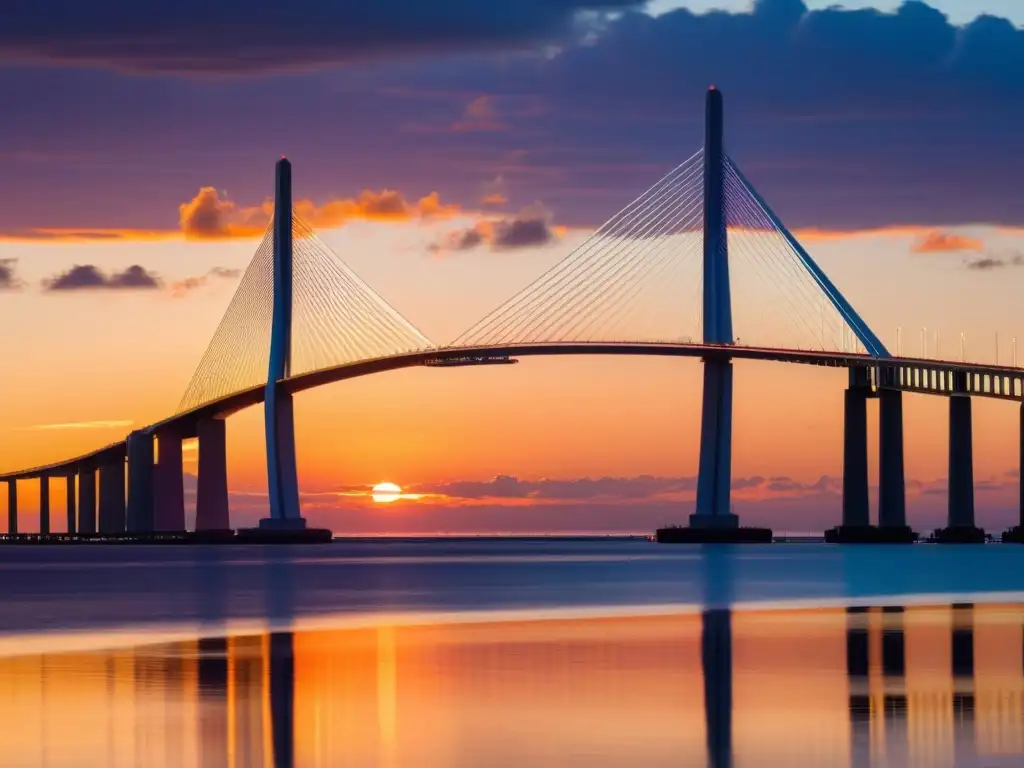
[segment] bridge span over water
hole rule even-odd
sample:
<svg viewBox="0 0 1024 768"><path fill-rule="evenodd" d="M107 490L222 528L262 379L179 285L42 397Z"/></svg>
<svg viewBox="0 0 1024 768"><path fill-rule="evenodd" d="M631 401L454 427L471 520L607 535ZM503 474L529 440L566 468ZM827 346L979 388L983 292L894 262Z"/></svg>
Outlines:
<svg viewBox="0 0 1024 768"><path fill-rule="evenodd" d="M358 277L292 211L291 164L284 158L277 165L274 217L175 414L98 450L45 465L0 474L8 489L8 532L19 533L17 481L41 482L40 533L50 533L49 480L64 478L67 484L67 531L85 536L184 531L182 440L199 438L196 530L212 532L231 530L227 483L225 418L252 405L264 406L270 512L259 527L272 532L305 529L299 503L292 402L294 394L323 385L398 369L509 364L528 357L589 355L687 357L700 359L704 374L697 500L689 527L698 531L731 531L740 526L730 504L733 360L754 360L848 369L850 378L845 398L842 530L862 531L871 528L868 479L867 399L880 400L878 526L884 532L910 531L906 522L902 403L904 391L948 398L950 439L948 532L975 538L971 397L1024 401L1024 368L893 356L724 152L722 96L714 87L708 92L705 146L617 214L563 260L448 346L436 346ZM745 266L786 298L789 324L796 334L810 332L811 344L740 343L734 332L732 272ZM671 278L688 264L699 271L688 281L697 290L699 338L652 334L650 325L625 326L625 319L664 302L678 304Z"/></svg>

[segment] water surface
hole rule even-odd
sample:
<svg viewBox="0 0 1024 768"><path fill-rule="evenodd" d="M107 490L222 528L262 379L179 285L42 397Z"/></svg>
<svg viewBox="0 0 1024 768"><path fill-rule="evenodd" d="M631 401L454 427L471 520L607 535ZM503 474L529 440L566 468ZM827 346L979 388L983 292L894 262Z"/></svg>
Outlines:
<svg viewBox="0 0 1024 768"><path fill-rule="evenodd" d="M6 547L0 569L0 708L0 765L23 766L614 766L1024 766L1024 546L847 548L808 545L701 549L625 541L576 542L353 542L309 548Z"/></svg>

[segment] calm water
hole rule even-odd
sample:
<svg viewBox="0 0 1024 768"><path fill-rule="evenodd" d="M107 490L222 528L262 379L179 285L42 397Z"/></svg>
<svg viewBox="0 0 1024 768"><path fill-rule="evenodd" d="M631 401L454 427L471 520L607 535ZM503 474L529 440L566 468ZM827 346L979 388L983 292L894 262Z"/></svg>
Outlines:
<svg viewBox="0 0 1024 768"><path fill-rule="evenodd" d="M663 547L638 541L353 543L307 548L4 548L0 565L0 709L0 766L516 766L1024 766L1024 546L837 548L809 545L711 549Z"/></svg>

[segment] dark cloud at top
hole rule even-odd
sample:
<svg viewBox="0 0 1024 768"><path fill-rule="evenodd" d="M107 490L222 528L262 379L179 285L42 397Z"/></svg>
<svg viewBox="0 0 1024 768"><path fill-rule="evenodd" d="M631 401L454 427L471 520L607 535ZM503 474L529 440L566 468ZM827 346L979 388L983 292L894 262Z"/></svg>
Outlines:
<svg viewBox="0 0 1024 768"><path fill-rule="evenodd" d="M0 259L0 291L11 290L15 290L21 287L21 282L17 276L15 269L17 263L17 259Z"/></svg>
<svg viewBox="0 0 1024 768"><path fill-rule="evenodd" d="M162 284L161 278L138 265L133 265L123 271L106 274L93 265L75 265L70 270L43 281L44 289L50 292L62 292L88 290L145 290L159 288Z"/></svg>
<svg viewBox="0 0 1024 768"><path fill-rule="evenodd" d="M361 66L281 78L212 79L131 77L87 68L0 67L0 101L28 105L8 112L0 128L0 177L17 180L0 215L0 227L173 227L176 206L200 185L215 184L243 204L259 203L272 191L272 162L285 151L295 164L296 193L313 200L381 184L411 192L438 189L446 199L477 200L484 180L501 178L501 198L544 201L561 225L599 225L701 145L703 95L711 82L726 94L727 150L790 228L856 229L900 225L1023 224L1024 33L1006 20L985 16L959 27L925 2L907 1L894 13L836 8L808 11L801 0L759 0L749 13L675 11L656 17L628 10L614 17L592 15L541 56L536 50L467 50L468 41L536 40L558 35L581 2L463 0L466 16L445 16L449 2L417 3L408 17L396 12L398 0L357 5L337 0L349 26L339 32L326 25L314 34L369 39L381 57ZM297 66L333 61L316 41L286 25L274 33L281 46L261 47L256 29L276 16L254 14L238 0L226 3L115 3L105 0L91 6L23 0L0 32L0 57L117 60L117 65L203 69L223 51L221 66L247 67L256 59ZM503 130L464 130L467 116L498 116ZM389 61L386 54L400 50L447 54ZM230 36L212 33L227 18L245 19ZM426 8L443 22L443 35L422 24ZM45 9L47 36L30 34ZM475 232L461 245L481 247L485 236ZM938 251L953 244L936 241L927 245ZM111 7L125 15L110 23Z"/></svg>
<svg viewBox="0 0 1024 768"><path fill-rule="evenodd" d="M384 54L421 52L536 39L563 33L579 10L616 10L641 5L641 0L374 0L365 3L354 0L216 0L151 0L142 3L131 0L14 0L13 7L5 6L0 35L0 57L10 60L42 60L90 63L141 71L236 72L304 68L343 63Z"/></svg>

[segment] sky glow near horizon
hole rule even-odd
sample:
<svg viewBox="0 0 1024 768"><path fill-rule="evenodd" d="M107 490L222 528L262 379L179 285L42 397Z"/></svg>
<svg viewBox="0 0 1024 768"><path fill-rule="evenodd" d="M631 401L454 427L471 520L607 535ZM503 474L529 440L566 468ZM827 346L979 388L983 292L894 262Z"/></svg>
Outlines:
<svg viewBox="0 0 1024 768"><path fill-rule="evenodd" d="M571 251L598 224L700 144L700 89L656 113L653 100L609 112L577 95L558 101L552 91L530 100L533 73L457 75L429 57L415 76L384 60L358 70L226 80L119 74L90 69L0 66L0 96L20 71L64 87L59 111L77 131L26 131L57 104L48 96L1 133L0 170L17 171L0 184L9 211L0 223L0 264L13 264L17 290L0 291L0 316L7 359L0 416L0 470L43 464L123 438L127 426L151 423L173 412L259 241L249 238L168 238L180 211L204 185L217 189L216 223L237 226L272 192L271 145L294 144L296 196L318 202L319 234L363 279L436 343L448 342ZM304 508L312 520L340 531L637 530L686 518L692 503L699 434L700 368L696 360L529 359L507 369L407 370L303 392L297 401L297 437ZM727 74L730 153L891 351L959 359L961 333L969 361L1010 363L1024 328L1019 308L1024 235L1010 205L988 216L971 168L934 165L940 151L974 152L991 194L1020 195L1012 160L994 157L1023 122L1013 93L984 140L920 102L930 131L921 135L914 118L879 97L876 114L831 112L833 105L812 101L773 112L735 74ZM843 372L737 362L733 468L736 510L747 519L785 530L821 530L839 521ZM975 469L980 523L994 529L1016 520L1018 456L1017 406L978 399L975 403ZM908 504L912 524L931 528L944 518L947 412L942 398L906 397ZM233 515L240 524L259 518L266 504L260 408L228 420ZM784 303L760 295L749 265L737 261L734 279L736 335L768 344L786 331ZM251 97L259 85L309 97L291 125L244 126L213 103ZM158 124L167 106L143 100L132 115L132 137L116 148L104 128L104 111L88 112L73 87L95 96L112 117L146 83L186 107L170 131ZM160 282L150 290L45 290L44 283L85 264L110 277L139 264ZM518 218L546 226L550 243L504 249L489 248L497 226ZM667 305L650 327L689 334L692 310L681 299L677 317ZM370 487L392 481L414 498L373 506ZM869 120L875 147L839 152L839 137L861 133ZM39 505L37 483L22 483L20 507L28 522ZM481 245L465 250L437 249L468 231L480 233ZM966 2L932 3L958 23L970 21ZM344 120L327 94L343 102L359 96L368 106ZM67 230L134 230L122 240L93 232L69 239ZM1021 22L1021 12L992 3L976 7ZM914 160L886 161L884 185L869 162L892 154ZM398 214L385 189L398 190L409 207ZM697 275L676 274L680 290L698 288ZM872 478L877 467L875 415L871 410ZM51 505L60 510L63 483L53 483ZM419 94L394 96L404 82ZM420 200L438 189L438 202Z"/></svg>

